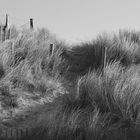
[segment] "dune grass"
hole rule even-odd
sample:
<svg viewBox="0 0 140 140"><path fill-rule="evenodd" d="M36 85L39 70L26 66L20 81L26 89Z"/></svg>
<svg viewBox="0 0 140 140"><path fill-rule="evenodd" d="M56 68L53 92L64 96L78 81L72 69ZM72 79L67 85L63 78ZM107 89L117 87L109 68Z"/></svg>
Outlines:
<svg viewBox="0 0 140 140"><path fill-rule="evenodd" d="M31 133L26 137L22 137L19 139L48 140L113 140L139 140L140 100L140 71L139 73L140 63L139 49L140 41L140 33L134 30L130 31L126 30L110 35L106 34L102 34L90 42L79 43L78 45L68 45L59 41L45 29L39 29L35 31L26 30L20 31L16 31L13 27L13 35L11 40L8 40L0 44L0 94L1 112L0 116L2 124L7 128L16 127L26 127L31 129ZM51 55L50 53L50 44L55 44Z"/></svg>
<svg viewBox="0 0 140 140"><path fill-rule="evenodd" d="M90 140L101 140L105 139L108 140L112 138L116 140L123 139L139 139L139 111L139 104L140 100L139 93L139 77L137 77L139 72L139 67L135 68L135 72L133 67L129 68L125 73L123 67L121 67L119 63L114 63L107 66L106 67L102 76L100 73L90 72L78 80L76 93L65 94L57 98L52 102L45 105L44 109L40 116L38 117L37 122L33 129L32 134L29 138L30 139L32 138L36 140L43 139L41 140L49 139L47 140L60 139L69 140L74 139L79 140L83 139Z"/></svg>

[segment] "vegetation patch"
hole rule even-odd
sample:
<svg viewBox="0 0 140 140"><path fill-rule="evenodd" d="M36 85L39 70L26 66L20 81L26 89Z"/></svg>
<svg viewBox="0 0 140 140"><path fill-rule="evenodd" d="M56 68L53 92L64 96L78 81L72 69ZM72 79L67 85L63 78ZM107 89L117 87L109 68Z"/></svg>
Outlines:
<svg viewBox="0 0 140 140"><path fill-rule="evenodd" d="M112 35L104 34L98 36L93 41L70 45L63 42L59 41L45 29L16 31L15 28L15 35L13 31L12 39L4 42L0 44L0 126L0 130L2 130L1 139L7 139L46 140L113 140L138 140L140 136L139 134L140 128L140 69L140 58L139 54L140 50L140 33L132 30L133 31L124 30ZM14 135L11 135L13 130Z"/></svg>

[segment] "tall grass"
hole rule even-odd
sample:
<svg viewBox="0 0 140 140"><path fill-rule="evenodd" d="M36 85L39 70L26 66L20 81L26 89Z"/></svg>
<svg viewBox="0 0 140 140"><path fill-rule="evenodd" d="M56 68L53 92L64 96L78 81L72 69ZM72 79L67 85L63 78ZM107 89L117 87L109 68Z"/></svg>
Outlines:
<svg viewBox="0 0 140 140"><path fill-rule="evenodd" d="M103 75L99 73L95 72L90 72L84 76L80 78L77 84L77 89L76 93L65 94L57 98L51 103L45 105L44 110L41 114L29 139L32 138L36 140L40 139L47 139L51 140L56 139L56 140L63 139L67 140L75 139L79 140L83 139L88 140L94 139L93 140L113 139L117 140L122 139L137 139L139 136L138 132L139 130L139 102L140 98L139 93L139 77L138 75L139 71L139 67L135 68L136 70L132 67L125 71L123 67L117 62L116 63L108 64L105 69ZM136 75L137 79L133 77Z"/></svg>
<svg viewBox="0 0 140 140"><path fill-rule="evenodd" d="M82 43L78 45L73 45L69 50L68 48L64 56L67 59L70 66L69 65L69 70L70 72L81 73L87 73L89 69L102 69L104 64L105 52L106 50L106 59L107 63L113 62L116 61L120 61L123 66L128 66L132 64L138 64L140 63L139 52L139 32L133 31L120 31L119 34L106 35L106 34L101 35L97 36L97 38L90 42L84 43Z"/></svg>
<svg viewBox="0 0 140 140"><path fill-rule="evenodd" d="M32 111L28 114L28 118L25 118L20 124L25 123L26 126L33 125L32 132L26 139L40 140L73 140L71 139L80 140L124 140L128 139L133 140L138 140L139 136L139 124L140 108L139 104L140 100L140 82L139 65L140 61L139 52L140 36L139 32L133 31L121 31L117 34L107 35L99 35L97 38L90 42L69 46L60 42L47 31L49 30L42 29L35 31L24 30L10 40L7 41L0 45L0 64L1 90L3 93L3 99L7 93L10 101L13 91L23 91L22 95L18 94L14 102L16 106L13 108L20 108L19 98L25 98L24 91L36 98L42 98L36 102L40 102L43 97L44 102L39 109L39 105L35 104L32 108ZM53 53L50 55L50 43L54 43ZM38 116L32 122L29 118L33 117L36 111ZM23 109L22 109L23 113L28 113ZM8 107L12 107L11 103Z"/></svg>

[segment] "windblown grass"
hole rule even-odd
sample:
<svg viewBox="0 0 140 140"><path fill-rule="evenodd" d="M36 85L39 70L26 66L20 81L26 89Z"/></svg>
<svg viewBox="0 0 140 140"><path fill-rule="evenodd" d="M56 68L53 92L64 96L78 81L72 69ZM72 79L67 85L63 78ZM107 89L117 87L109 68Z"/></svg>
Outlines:
<svg viewBox="0 0 140 140"><path fill-rule="evenodd" d="M117 34L107 35L99 35L97 38L90 42L69 46L63 43L58 42L56 38L51 35L48 30L40 29L41 30L34 31L24 30L10 40L0 44L0 75L1 81L0 93L1 110L12 111L14 112L11 117L11 121L21 120L14 124L16 126L22 125L28 127L32 126L32 133L30 133L28 137L22 139L44 140L49 140L100 140L137 140L139 139L140 101L140 73L139 69L140 58L139 54L140 50L140 33L135 31L121 31ZM50 53L50 44L55 44L51 55ZM20 109L22 113L20 114L16 113L13 109L17 110ZM24 112L28 117L23 118ZM31 111L27 110L31 107Z"/></svg>
<svg viewBox="0 0 140 140"><path fill-rule="evenodd" d="M116 140L123 139L137 139L139 136L138 132L139 130L139 112L140 114L139 105L140 100L139 91L139 68L138 66L134 72L133 66L125 72L124 71L123 67L120 66L119 63L113 63L106 66L103 76L95 72L91 72L80 78L78 82L77 89L76 93L65 94L57 98L51 103L45 104L44 110L39 117L31 136L33 139L38 140L41 138L43 140L47 139L52 140L56 139L57 140L62 139L69 140L74 139L79 140L83 139L87 140L96 139L102 140L104 139L108 140L112 138Z"/></svg>

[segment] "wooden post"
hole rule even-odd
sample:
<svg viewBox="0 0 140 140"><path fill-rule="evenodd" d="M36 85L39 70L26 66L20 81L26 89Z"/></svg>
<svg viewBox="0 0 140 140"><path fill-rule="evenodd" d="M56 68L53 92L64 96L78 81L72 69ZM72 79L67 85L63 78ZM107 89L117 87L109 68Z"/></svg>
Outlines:
<svg viewBox="0 0 140 140"><path fill-rule="evenodd" d="M6 20L4 28L7 28L8 26L8 14L6 14Z"/></svg>
<svg viewBox="0 0 140 140"><path fill-rule="evenodd" d="M102 49L101 60L102 58L101 63L102 74L104 74L107 63L107 47L105 46L100 49Z"/></svg>
<svg viewBox="0 0 140 140"><path fill-rule="evenodd" d="M30 29L33 29L33 18L30 18Z"/></svg>
<svg viewBox="0 0 140 140"><path fill-rule="evenodd" d="M53 53L53 44L50 44L50 48L49 53L50 57Z"/></svg>
<svg viewBox="0 0 140 140"><path fill-rule="evenodd" d="M3 34L2 41L5 41L6 35L6 29L8 25L8 15L6 13L6 21L4 26L3 27Z"/></svg>
<svg viewBox="0 0 140 140"><path fill-rule="evenodd" d="M104 69L106 67L107 61L107 55L106 57L107 53L107 47L105 45L104 52Z"/></svg>
<svg viewBox="0 0 140 140"><path fill-rule="evenodd" d="M0 25L0 43L2 39L1 33L2 27Z"/></svg>

